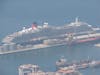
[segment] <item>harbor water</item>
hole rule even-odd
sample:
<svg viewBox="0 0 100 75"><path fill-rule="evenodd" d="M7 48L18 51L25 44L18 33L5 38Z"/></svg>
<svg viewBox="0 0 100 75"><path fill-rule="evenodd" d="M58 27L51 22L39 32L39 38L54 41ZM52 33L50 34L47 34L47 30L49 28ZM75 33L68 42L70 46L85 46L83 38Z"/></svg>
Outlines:
<svg viewBox="0 0 100 75"><path fill-rule="evenodd" d="M93 46L94 45L87 43L89 44L84 44L72 46L69 47L65 45L66 46L61 46L48 48L40 49L29 51L17 53L10 54L0 55L0 64L1 68L0 69L0 73L3 75L8 75L6 74L13 75L18 75L18 67L23 64L36 64L40 66L43 71L55 71L56 69L55 62L62 57L66 58L68 62L75 61L84 60L88 59L93 60L100 60L100 53L99 55L100 51L100 48L97 48ZM80 72L84 74L82 75L92 75L90 74L95 75L93 74L98 75L100 72L100 68L91 68L89 69L80 70L82 71Z"/></svg>
<svg viewBox="0 0 100 75"><path fill-rule="evenodd" d="M98 0L83 0L85 1L79 0L74 0L76 1L70 0L48 0L40 0L42 1L36 0L23 0L25 1L19 0L0 0L0 40L1 40L7 35L22 29L22 27L30 27L33 22L36 21L37 23L43 25L41 24L45 21L49 22L50 25L62 25L66 23L69 23L73 21L75 17L79 17L82 21L86 22L94 26L99 26L100 24L100 1ZM39 49L23 52L21 52L9 54L0 55L0 75L18 75L18 68L20 65L27 64L36 64L40 66L43 71L55 71L56 69L55 62L62 57L65 57L69 62L72 61L76 61L88 59L95 60L100 60L100 49L99 47L95 47L94 44L88 43L84 43L86 44L79 44L72 46L66 46L68 45L54 47ZM90 68L92 69L87 69L79 71L84 75L99 75L100 73L100 68Z"/></svg>

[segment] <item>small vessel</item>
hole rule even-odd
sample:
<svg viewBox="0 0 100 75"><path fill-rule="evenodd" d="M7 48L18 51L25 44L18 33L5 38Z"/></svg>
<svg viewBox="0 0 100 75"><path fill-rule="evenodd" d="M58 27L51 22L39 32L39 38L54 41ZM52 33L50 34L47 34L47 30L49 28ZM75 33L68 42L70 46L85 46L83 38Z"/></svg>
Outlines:
<svg viewBox="0 0 100 75"><path fill-rule="evenodd" d="M93 46L100 47L100 43L96 44L93 44L95 45Z"/></svg>
<svg viewBox="0 0 100 75"><path fill-rule="evenodd" d="M74 62L70 62L66 61L68 62L65 61L66 59L63 58L62 60L62 58L60 59L56 62L56 68L57 70L67 68L72 68L78 70L89 68L95 68L100 67L100 61L90 60L83 60ZM63 60L64 60L64 61L63 61Z"/></svg>
<svg viewBox="0 0 100 75"><path fill-rule="evenodd" d="M23 64L25 65L21 65L18 69L19 71L19 75L82 75L80 72L75 70L71 68L64 69L56 71L50 72L48 72L42 71L38 65L27 64Z"/></svg>
<svg viewBox="0 0 100 75"><path fill-rule="evenodd" d="M33 23L31 27L28 28L24 27L23 28L21 31L18 31L6 36L2 41L2 45L0 45L0 54L4 54L18 52L31 50L35 50L37 49L50 47L54 46L65 45L67 46L68 45L78 44L88 42L92 42L100 40L100 28L96 27L96 28L89 24L84 22L79 21L77 17L75 21L68 24L66 24L62 26L56 26L50 25L46 22L42 25L37 25L37 23Z"/></svg>

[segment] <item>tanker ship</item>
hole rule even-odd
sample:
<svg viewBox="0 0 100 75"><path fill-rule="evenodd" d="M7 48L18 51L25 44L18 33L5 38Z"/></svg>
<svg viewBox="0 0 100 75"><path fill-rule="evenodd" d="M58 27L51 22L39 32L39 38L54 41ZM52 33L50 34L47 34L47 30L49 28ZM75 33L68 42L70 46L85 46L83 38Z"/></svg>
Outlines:
<svg viewBox="0 0 100 75"><path fill-rule="evenodd" d="M6 36L7 37L3 38L2 43L0 46L0 54L4 54L18 52L31 50L35 50L37 49L49 47L63 45L70 45L82 43L96 41L100 40L100 28L98 27L94 27L91 25L87 23L79 21L77 17L75 20L75 21L68 24L66 24L62 26L56 26L50 25L46 22L42 25L37 25L37 23L33 23L31 27L27 28L25 27L24 26L22 30L18 31Z"/></svg>

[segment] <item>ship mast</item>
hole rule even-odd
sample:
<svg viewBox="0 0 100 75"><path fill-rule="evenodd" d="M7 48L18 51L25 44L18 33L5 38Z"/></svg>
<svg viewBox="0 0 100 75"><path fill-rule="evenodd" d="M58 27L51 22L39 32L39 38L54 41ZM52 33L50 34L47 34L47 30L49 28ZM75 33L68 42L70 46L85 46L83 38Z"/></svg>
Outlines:
<svg viewBox="0 0 100 75"><path fill-rule="evenodd" d="M77 16L75 19L75 25L78 25L79 24L79 20Z"/></svg>
<svg viewBox="0 0 100 75"><path fill-rule="evenodd" d="M75 19L75 22L73 23L74 25L74 29L73 27L74 32L73 33L69 33L67 39L68 37L68 42L70 46L73 40L74 34L76 34L76 28L79 24L79 20L77 16ZM76 38L77 38L77 37L76 36Z"/></svg>
<svg viewBox="0 0 100 75"><path fill-rule="evenodd" d="M76 34L76 28L79 24L79 20L77 16L75 19L74 28L74 32L72 33Z"/></svg>
<svg viewBox="0 0 100 75"><path fill-rule="evenodd" d="M75 21L77 24L78 21L78 17L76 17Z"/></svg>

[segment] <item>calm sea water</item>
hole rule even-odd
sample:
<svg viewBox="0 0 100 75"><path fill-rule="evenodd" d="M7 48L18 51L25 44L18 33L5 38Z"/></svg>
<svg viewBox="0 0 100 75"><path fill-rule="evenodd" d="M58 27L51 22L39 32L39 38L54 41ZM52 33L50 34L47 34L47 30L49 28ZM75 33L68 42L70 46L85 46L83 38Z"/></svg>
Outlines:
<svg viewBox="0 0 100 75"><path fill-rule="evenodd" d="M49 48L34 50L26 52L15 53L13 54L1 55L0 58L0 73L3 75L18 75L18 67L22 64L38 64L41 68L42 70L47 71L53 71L57 70L55 68L55 63L57 60L63 56L70 62L71 61L76 61L88 59L88 57L91 59L96 60L100 60L100 48L97 48L90 44L86 44L82 45L78 45L69 47L65 46L62 46ZM81 73L83 73L83 75L98 75L100 74L100 70L99 68L97 69L91 69L81 70Z"/></svg>
<svg viewBox="0 0 100 75"><path fill-rule="evenodd" d="M100 0L60 0L38 0L0 0L0 40L5 36L16 31L21 30L23 26L30 27L33 22L35 21L39 24L41 24L45 21L48 21L50 25L62 25L69 22L74 21L74 18L78 16L81 20L93 25L94 26L99 26L100 24ZM18 75L18 67L22 64L37 64L45 71L55 71L55 62L60 58L63 56L70 61L75 60L87 59L89 57L91 58L89 59L100 60L100 48L94 47L93 44L82 44L84 45L79 45L70 47L64 46L55 47L42 49L34 50L26 52L17 53L4 55L0 55L0 75ZM100 73L100 69L89 69L81 71L84 75L99 75Z"/></svg>

